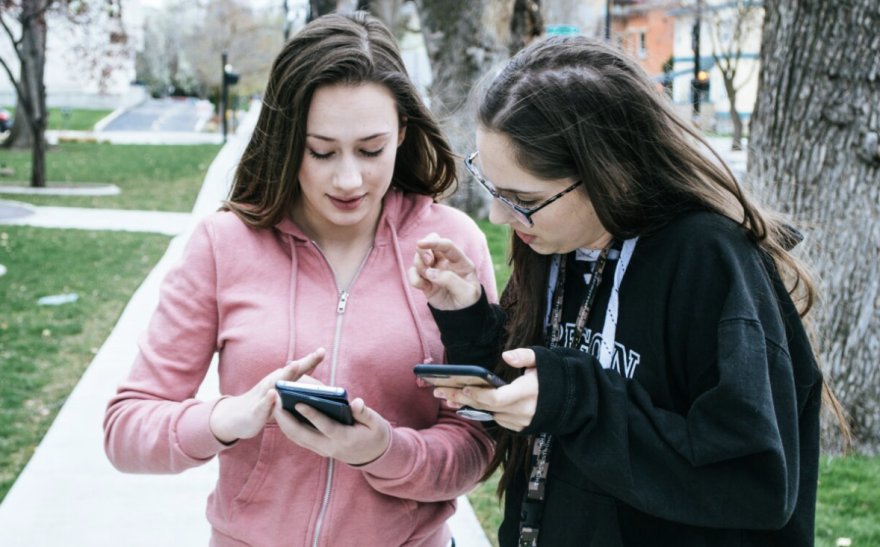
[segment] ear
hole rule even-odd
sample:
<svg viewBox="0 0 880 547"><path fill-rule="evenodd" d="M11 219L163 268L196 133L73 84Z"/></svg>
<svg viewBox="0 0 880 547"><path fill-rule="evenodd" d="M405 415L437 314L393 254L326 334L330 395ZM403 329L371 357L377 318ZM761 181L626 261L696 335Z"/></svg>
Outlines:
<svg viewBox="0 0 880 547"><path fill-rule="evenodd" d="M397 145L398 149L404 141L406 133L407 123L407 118L401 118L399 128L399 133Z"/></svg>

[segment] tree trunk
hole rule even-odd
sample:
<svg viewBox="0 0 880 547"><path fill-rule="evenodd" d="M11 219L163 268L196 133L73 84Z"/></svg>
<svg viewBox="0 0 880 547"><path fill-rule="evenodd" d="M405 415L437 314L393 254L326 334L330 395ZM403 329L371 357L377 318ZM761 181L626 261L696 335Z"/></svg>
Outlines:
<svg viewBox="0 0 880 547"><path fill-rule="evenodd" d="M543 31L543 21L541 9L541 0L514 0L513 12L510 25L511 31L510 42L508 48L511 56L515 55L518 51L526 46L535 38L541 35Z"/></svg>
<svg viewBox="0 0 880 547"><path fill-rule="evenodd" d="M47 121L46 94L44 79L47 28L45 17L45 0L25 0L22 4L22 14L20 18L22 33L19 57L20 67L20 76L18 82L21 93L18 97L15 122L4 146L18 148L30 148L32 152L31 187L46 187L45 156L46 151L45 132Z"/></svg>
<svg viewBox="0 0 880 547"><path fill-rule="evenodd" d="M402 0L358 0L357 9L368 11L373 15L380 19L392 32L396 36L399 34L398 29L399 25L400 11Z"/></svg>
<svg viewBox="0 0 880 547"><path fill-rule="evenodd" d="M19 98L16 107L16 113L8 136L6 140L3 144L3 148L22 149L32 149L33 145L33 135L30 124L28 120L26 108Z"/></svg>
<svg viewBox="0 0 880 547"><path fill-rule="evenodd" d="M734 151L742 151L742 135L743 127L742 120L737 110L732 105L730 113L733 126L733 132L731 148Z"/></svg>
<svg viewBox="0 0 880 547"><path fill-rule="evenodd" d="M736 99L737 91L734 85L732 75L729 79L727 74L724 74L724 82L730 105L730 114L733 127L733 132L731 148L734 151L742 151L742 134L743 124L736 105Z"/></svg>
<svg viewBox="0 0 880 547"><path fill-rule="evenodd" d="M814 317L818 343L827 377L851 417L858 450L875 453L880 447L880 156L877 137L880 130L880 5L876 0L848 0L844 2L820 2L816 0L767 0L765 6L759 91L751 126L749 177L757 190L775 207L794 216L812 244L807 251L821 277L819 284L822 299ZM826 448L837 445L829 419L823 428Z"/></svg>
<svg viewBox="0 0 880 547"><path fill-rule="evenodd" d="M527 44L535 33L532 24L519 25L513 20L515 0L415 0L432 68L433 82L430 92L431 108L440 121L455 153L463 157L474 150L475 114L468 100L475 87L489 81L512 53L513 32L529 32L529 39L520 40L518 44ZM452 205L478 217L487 215L490 199L486 193L478 188L465 169L460 165L461 190L449 200ZM540 2L527 2L522 5L533 12L529 16L524 13L522 20L538 21L540 17Z"/></svg>
<svg viewBox="0 0 880 547"><path fill-rule="evenodd" d="M311 21L321 16L332 12L337 9L337 0L309 0L310 8L308 21Z"/></svg>

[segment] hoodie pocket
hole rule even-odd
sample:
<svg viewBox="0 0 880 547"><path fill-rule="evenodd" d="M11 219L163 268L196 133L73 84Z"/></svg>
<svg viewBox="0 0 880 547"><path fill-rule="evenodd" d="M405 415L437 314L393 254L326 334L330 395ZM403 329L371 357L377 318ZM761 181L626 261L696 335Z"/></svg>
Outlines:
<svg viewBox="0 0 880 547"><path fill-rule="evenodd" d="M276 423L270 423L265 426L262 436L259 453L255 464L251 470L242 488L232 503L232 508L230 520L234 519L236 511L250 502L256 492L258 492L269 475L269 469L273 456L280 431Z"/></svg>

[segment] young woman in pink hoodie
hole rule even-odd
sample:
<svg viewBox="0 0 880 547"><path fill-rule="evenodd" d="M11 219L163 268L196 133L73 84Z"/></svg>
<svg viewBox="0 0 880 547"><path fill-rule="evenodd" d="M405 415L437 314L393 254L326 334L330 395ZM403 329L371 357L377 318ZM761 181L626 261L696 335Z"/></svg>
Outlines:
<svg viewBox="0 0 880 547"><path fill-rule="evenodd" d="M423 293L408 286L406 271L418 239L431 232L451 234L474 260L475 274L493 302L496 298L494 274L484 236L467 216L433 201L455 185L455 161L447 143L407 76L392 35L374 18L360 13L327 15L306 26L284 48L273 65L257 127L239 165L227 206L198 225L179 264L165 278L159 303L130 374L108 406L105 421L105 451L118 470L136 473L177 473L219 457L220 477L207 509L214 546L446 546L452 538L445 521L455 510L455 498L475 487L494 450L480 425L460 418L412 375L413 364L443 361L444 350ZM298 407L316 428L303 425L284 409L273 385L277 379L312 381L348 389L355 425L344 426L307 407ZM206 402L194 398L215 353L219 354L221 399Z"/></svg>

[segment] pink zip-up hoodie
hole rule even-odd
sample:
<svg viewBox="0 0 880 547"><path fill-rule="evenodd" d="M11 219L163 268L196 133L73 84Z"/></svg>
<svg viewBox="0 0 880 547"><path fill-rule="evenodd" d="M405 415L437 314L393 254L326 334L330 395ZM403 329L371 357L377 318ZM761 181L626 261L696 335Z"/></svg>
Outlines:
<svg viewBox="0 0 880 547"><path fill-rule="evenodd" d="M214 213L196 227L180 263L164 279L158 308L139 344L140 351L130 374L108 405L104 424L106 453L118 470L136 473L177 473L220 457L220 479L208 502L207 516L213 528L211 546L444 546L451 536L445 521L454 513L456 497L474 488L494 449L479 424L461 419L412 374L417 363L443 362L443 347L423 294L409 286L406 276L419 239L432 232L451 238L473 259L490 300L496 300L494 271L484 235L469 217L430 198L391 190L386 195L373 249L344 299L332 270L318 248L289 219L270 230L253 230L229 212ZM391 423L393 431L389 448L378 460L357 468L320 456L289 441L272 421L260 435L225 446L212 435L208 421L215 402L194 399L215 351L219 353L220 390L225 395L243 394L270 372L319 348L327 347L327 356L311 375L320 381L347 388L350 398L359 397Z"/></svg>

